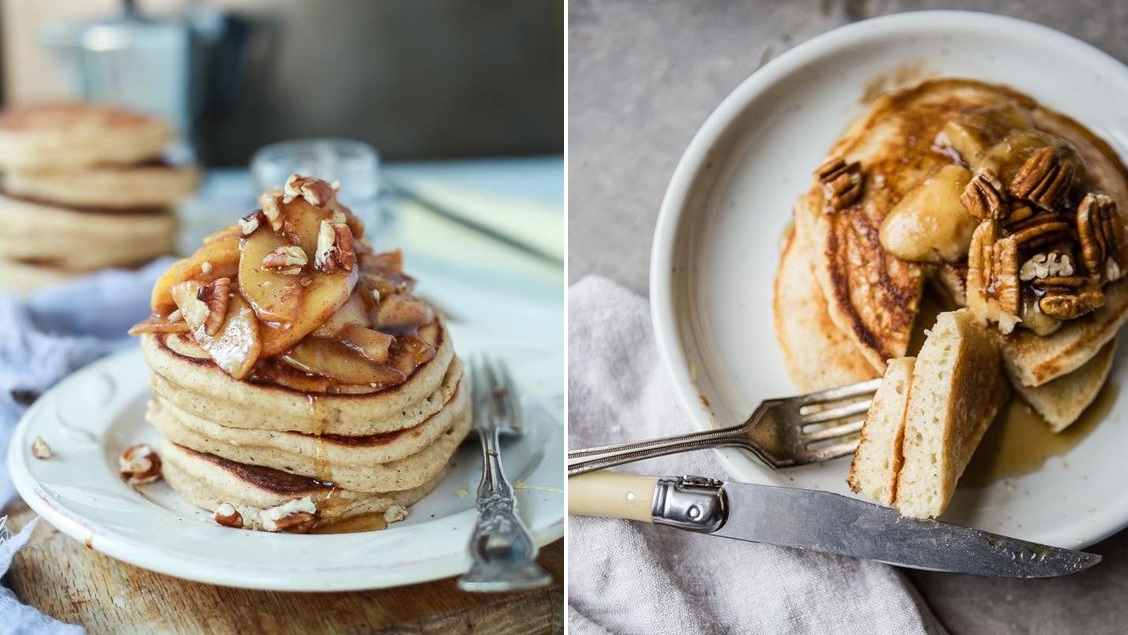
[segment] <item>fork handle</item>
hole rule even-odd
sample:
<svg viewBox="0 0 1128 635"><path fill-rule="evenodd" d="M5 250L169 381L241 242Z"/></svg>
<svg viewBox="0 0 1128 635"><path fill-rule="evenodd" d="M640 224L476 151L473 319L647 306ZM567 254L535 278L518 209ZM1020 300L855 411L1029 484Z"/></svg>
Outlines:
<svg viewBox="0 0 1128 635"><path fill-rule="evenodd" d="M568 455L568 475L573 476L609 467L670 454L694 450L736 445L749 448L744 427L739 425L727 428L636 442L570 451Z"/></svg>
<svg viewBox="0 0 1128 635"><path fill-rule="evenodd" d="M458 580L459 587L465 591L482 592L495 592L531 589L551 583L552 577L536 563L538 549L517 513L513 490L504 473L500 458L498 430L495 424L480 430L484 467L481 482L478 489L476 506L479 513L472 535L470 549L472 564L471 569Z"/></svg>

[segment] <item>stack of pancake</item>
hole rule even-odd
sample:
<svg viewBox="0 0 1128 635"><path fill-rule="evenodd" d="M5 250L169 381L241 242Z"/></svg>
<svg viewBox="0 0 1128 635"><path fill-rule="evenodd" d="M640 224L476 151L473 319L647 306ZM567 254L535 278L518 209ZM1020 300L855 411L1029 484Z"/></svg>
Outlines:
<svg viewBox="0 0 1128 635"><path fill-rule="evenodd" d="M886 375L885 385L870 411L850 481L855 490L916 516L935 516L942 511L960 474L1011 386L1057 432L1075 422L1099 393L1111 366L1118 330L1128 318L1128 281L1120 275L1128 262L1122 215L1128 211L1128 174L1113 148L1076 122L1009 88L967 80L939 79L883 96L847 129L816 173L813 185L795 206L795 231L787 238L776 279L774 304L776 332L791 377L801 390L809 392ZM962 351L958 354L922 353L914 365L906 358L935 314L926 310L928 296L951 312L966 306L972 311L943 315L921 351ZM909 448L904 435L929 424L940 430L926 448ZM927 504L896 493L897 472L912 475L912 491L927 492ZM1107 224L1095 232L1087 230L1083 201ZM902 465L915 460L932 461L935 470ZM963 367L976 358L978 376ZM940 417L934 422L916 421L928 413ZM1050 294L1060 303L1052 306L1042 300ZM912 391L928 388L915 403ZM901 360L886 372L888 360Z"/></svg>
<svg viewBox="0 0 1128 635"><path fill-rule="evenodd" d="M174 264L154 288L153 317L135 327L152 373L152 395L146 418L162 435L161 455L165 477L173 488L195 505L213 512L219 524L258 530L304 532L351 525L371 529L404 518L407 508L437 486L454 451L468 433L471 419L469 389L462 386L463 370L441 318L431 307L411 294L413 280L402 273L399 253L375 254L362 236L363 225L337 202L329 183L293 176L284 188L264 194L263 208L208 239L196 254ZM275 253L289 254L290 260L274 262Z"/></svg>
<svg viewBox="0 0 1128 635"><path fill-rule="evenodd" d="M0 286L17 291L26 291L100 268L132 266L173 251L176 232L175 203L194 192L198 176L192 167L172 167L161 158L174 136L173 128L161 120L112 107L77 102L11 109L0 114L0 168L3 172L0 188Z"/></svg>

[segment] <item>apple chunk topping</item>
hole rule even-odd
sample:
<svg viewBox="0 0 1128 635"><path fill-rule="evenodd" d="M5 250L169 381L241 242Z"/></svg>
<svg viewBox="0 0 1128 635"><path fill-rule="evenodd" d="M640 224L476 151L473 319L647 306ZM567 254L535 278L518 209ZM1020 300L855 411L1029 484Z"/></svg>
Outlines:
<svg viewBox="0 0 1128 635"><path fill-rule="evenodd" d="M291 366L304 372L331 378L346 384L369 385L397 385L405 381L407 374L381 363L374 362L351 349L341 342L333 340L309 337L305 339L282 356L282 360Z"/></svg>
<svg viewBox="0 0 1128 635"><path fill-rule="evenodd" d="M265 322L289 323L297 319L304 290L298 276L286 274L274 267L275 261L271 256L288 247L293 247L277 234L267 231L257 231L243 240L238 274L239 286L243 295L251 305L259 319Z"/></svg>
<svg viewBox="0 0 1128 635"><path fill-rule="evenodd" d="M434 320L434 311L430 306L417 299L399 294L395 294L381 299L376 316L377 326L382 329L394 332L405 332L414 330Z"/></svg>
<svg viewBox="0 0 1128 635"><path fill-rule="evenodd" d="M258 322L253 311L238 294L223 293L222 301L218 294L222 292L224 286L213 283L206 286L197 281L185 281L174 286L171 292L193 337L219 367L236 379L241 379L251 372L261 353L261 341ZM209 324L220 323L213 333L209 333ZM215 314L221 314L221 319L214 318Z"/></svg>

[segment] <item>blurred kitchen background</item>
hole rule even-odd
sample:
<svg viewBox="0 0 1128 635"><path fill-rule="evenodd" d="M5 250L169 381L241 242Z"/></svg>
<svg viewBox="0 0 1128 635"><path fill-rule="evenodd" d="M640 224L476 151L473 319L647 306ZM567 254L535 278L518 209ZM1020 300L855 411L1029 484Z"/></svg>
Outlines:
<svg viewBox="0 0 1128 635"><path fill-rule="evenodd" d="M342 181L341 199L370 223L369 236L378 248L403 247L411 270L438 268L468 276L467 262L487 272L532 272L528 288L562 296L564 259L564 0L0 0L0 100L5 108L76 99L110 103L156 115L175 124L183 139L168 155L175 161L195 162L200 168L199 192L178 204L177 252L190 253L206 235L254 209L264 178L250 167L257 150L279 142L308 139L344 139L369 144L379 157L362 177L312 174ZM307 169L281 163L282 174ZM270 185L280 185L285 176L271 176Z"/></svg>
<svg viewBox="0 0 1128 635"><path fill-rule="evenodd" d="M559 154L563 152L564 83L563 70L563 0L154 0L131 2L116 0L2 0L2 100L5 105L33 103L78 96L136 106L175 121L192 140L204 165L245 165L256 148L279 140L301 137L348 137L374 144L385 160Z"/></svg>

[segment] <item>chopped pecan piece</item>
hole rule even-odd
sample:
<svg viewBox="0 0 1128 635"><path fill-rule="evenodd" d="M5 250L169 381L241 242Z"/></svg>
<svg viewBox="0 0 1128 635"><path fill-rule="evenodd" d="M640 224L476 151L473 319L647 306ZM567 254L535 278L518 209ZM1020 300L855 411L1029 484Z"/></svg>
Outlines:
<svg viewBox="0 0 1128 635"><path fill-rule="evenodd" d="M827 203L827 211L832 212L840 211L854 204L860 199L863 192L864 181L860 163L855 161L847 164L842 157L836 156L829 159L816 170L816 175L823 187Z"/></svg>
<svg viewBox="0 0 1128 635"><path fill-rule="evenodd" d="M119 473L127 479L130 485L140 485L153 482L161 477L161 460L158 454L147 444L143 443L127 447L119 457Z"/></svg>
<svg viewBox="0 0 1128 635"><path fill-rule="evenodd" d="M290 533L308 533L316 527L319 521L319 517L316 513L302 512L295 512L291 514L274 521L275 528L274 531Z"/></svg>
<svg viewBox="0 0 1128 635"><path fill-rule="evenodd" d="M1073 179L1073 165L1062 161L1052 147L1043 147L1031 154L1019 169L1010 183L1009 192L1017 198L1030 201L1042 209L1053 210L1055 204L1068 189Z"/></svg>
<svg viewBox="0 0 1128 635"><path fill-rule="evenodd" d="M326 273L335 273L351 271L356 264L357 259L354 250L354 244L352 232L347 224L336 224L323 220L320 225L313 268Z"/></svg>
<svg viewBox="0 0 1128 635"><path fill-rule="evenodd" d="M205 334L213 336L217 334L225 322L232 286L232 282L230 278L225 277L215 280L211 284L202 286L197 295L197 299L206 305L208 312L204 322Z"/></svg>
<svg viewBox="0 0 1128 635"><path fill-rule="evenodd" d="M960 198L960 202L971 215L982 220L1004 220L1008 215L1009 210L1005 190L996 173L991 168L980 168L969 182Z"/></svg>
<svg viewBox="0 0 1128 635"><path fill-rule="evenodd" d="M1088 193L1078 207L1077 218L1077 230L1082 252L1082 262L1090 273L1101 276L1107 281L1113 281L1122 277L1128 268L1128 249L1125 243L1125 233L1124 222L1118 212L1116 202L1110 197L1102 194Z"/></svg>
<svg viewBox="0 0 1128 635"><path fill-rule="evenodd" d="M258 229L266 218L265 214L263 210L258 210L246 216L239 219L240 234L245 237L250 235Z"/></svg>
<svg viewBox="0 0 1128 635"><path fill-rule="evenodd" d="M973 235L969 253L967 285L968 307L980 321L997 323L1002 333L1010 333L1018 321L1021 299L1019 284L1018 244L1013 237L1003 238L997 221L982 221Z"/></svg>
<svg viewBox="0 0 1128 635"><path fill-rule="evenodd" d="M300 196L311 205L317 207L323 207L333 200L336 191L330 184L323 180L310 177L303 177L293 173L287 180L283 189L284 203Z"/></svg>
<svg viewBox="0 0 1128 635"><path fill-rule="evenodd" d="M280 200L283 196L283 192L281 188L273 188L260 195L259 202L262 213L269 222L272 229L277 232L281 230L284 220L281 215Z"/></svg>
<svg viewBox="0 0 1128 635"><path fill-rule="evenodd" d="M244 524L243 519L241 515L231 503L222 503L215 511L213 515L213 520L219 525L236 528L243 528Z"/></svg>
<svg viewBox="0 0 1128 635"><path fill-rule="evenodd" d="M302 248L296 245L285 245L275 249L262 258L262 267L283 274L297 275L308 262L308 257Z"/></svg>
<svg viewBox="0 0 1128 635"><path fill-rule="evenodd" d="M36 435L31 447L31 452L34 457L41 460L51 459L55 454L52 449L42 437Z"/></svg>
<svg viewBox="0 0 1128 635"><path fill-rule="evenodd" d="M1073 264L1069 255L1055 251L1036 254L1024 262L1020 270L1020 280L1025 281L1060 276L1071 276L1074 272Z"/></svg>

